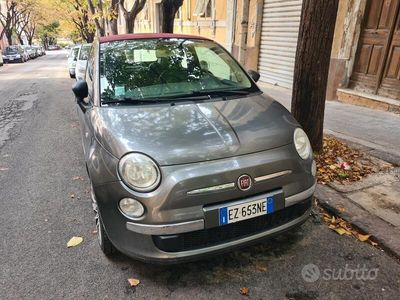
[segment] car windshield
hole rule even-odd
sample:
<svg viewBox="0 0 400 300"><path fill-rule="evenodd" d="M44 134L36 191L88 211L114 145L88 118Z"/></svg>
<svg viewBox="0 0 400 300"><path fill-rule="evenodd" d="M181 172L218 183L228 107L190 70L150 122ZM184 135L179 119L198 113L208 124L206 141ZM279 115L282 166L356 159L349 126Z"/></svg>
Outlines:
<svg viewBox="0 0 400 300"><path fill-rule="evenodd" d="M87 60L89 51L90 51L91 45L83 45L81 48L79 55L79 60Z"/></svg>
<svg viewBox="0 0 400 300"><path fill-rule="evenodd" d="M222 47L212 41L199 39L183 39L172 38L168 39L146 39L115 41L101 44L100 53L100 79L101 97L103 103L118 102L131 102L137 100L158 100L184 98L217 95L230 95L254 92L259 90L242 69Z"/></svg>
<svg viewBox="0 0 400 300"><path fill-rule="evenodd" d="M14 54L18 53L18 52L17 48L11 47L7 47L5 52L8 54Z"/></svg>

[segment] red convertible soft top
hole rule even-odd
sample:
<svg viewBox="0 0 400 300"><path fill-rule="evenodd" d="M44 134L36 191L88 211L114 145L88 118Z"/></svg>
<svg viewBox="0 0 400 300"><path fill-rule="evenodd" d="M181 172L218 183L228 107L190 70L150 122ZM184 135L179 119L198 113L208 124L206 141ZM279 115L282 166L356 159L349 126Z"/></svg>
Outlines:
<svg viewBox="0 0 400 300"><path fill-rule="evenodd" d="M171 38L192 39L202 39L209 40L209 39L204 37L192 35L175 34L167 33L140 33L136 34L130 34L112 35L101 37L99 39L100 43L113 42L111 41L126 40L143 39L162 38Z"/></svg>

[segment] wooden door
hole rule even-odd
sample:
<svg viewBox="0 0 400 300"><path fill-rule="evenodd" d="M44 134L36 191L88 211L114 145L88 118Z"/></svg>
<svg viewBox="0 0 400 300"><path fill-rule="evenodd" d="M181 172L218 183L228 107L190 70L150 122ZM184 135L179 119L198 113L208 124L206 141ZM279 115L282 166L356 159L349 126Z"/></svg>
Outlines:
<svg viewBox="0 0 400 300"><path fill-rule="evenodd" d="M376 94L379 90L383 77L384 72L388 71L392 72L392 69L386 67L387 58L391 48L391 43L396 22L398 18L400 0L368 0L364 17L363 26L360 35L354 69L350 83L350 87L355 87L362 90ZM394 52L394 57L398 54Z"/></svg>
<svg viewBox="0 0 400 300"><path fill-rule="evenodd" d="M381 84L378 91L378 94L395 98L400 100L400 8L397 15L397 20L395 24L391 41L389 48L388 55L385 66Z"/></svg>

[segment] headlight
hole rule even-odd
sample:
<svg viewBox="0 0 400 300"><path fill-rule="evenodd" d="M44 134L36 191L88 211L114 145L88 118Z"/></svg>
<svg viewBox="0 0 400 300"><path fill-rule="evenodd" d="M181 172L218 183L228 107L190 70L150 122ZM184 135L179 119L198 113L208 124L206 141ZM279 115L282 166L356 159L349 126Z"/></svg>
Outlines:
<svg viewBox="0 0 400 300"><path fill-rule="evenodd" d="M300 128L296 128L294 132L294 141L295 147L299 155L303 160L308 159L311 155L312 152L311 145L307 136L305 132Z"/></svg>
<svg viewBox="0 0 400 300"><path fill-rule="evenodd" d="M138 153L131 153L126 155L120 160L118 168L120 175L122 179L128 186L137 191L142 192L148 192L156 188L160 182L161 178L160 171L156 163L152 159L145 155Z"/></svg>
<svg viewBox="0 0 400 300"><path fill-rule="evenodd" d="M21 57L20 54L18 54L14 57L19 58Z"/></svg>

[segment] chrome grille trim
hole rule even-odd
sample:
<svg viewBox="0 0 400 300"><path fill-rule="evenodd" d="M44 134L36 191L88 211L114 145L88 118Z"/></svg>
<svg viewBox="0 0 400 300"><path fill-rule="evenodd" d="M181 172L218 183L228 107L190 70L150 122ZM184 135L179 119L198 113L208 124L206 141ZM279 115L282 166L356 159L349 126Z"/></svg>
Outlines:
<svg viewBox="0 0 400 300"><path fill-rule="evenodd" d="M256 183L267 180L271 179L285 175L291 174L293 172L290 170L285 170L283 171L274 173L262 176L256 177L255 176L254 180Z"/></svg>
<svg viewBox="0 0 400 300"><path fill-rule="evenodd" d="M208 187L203 188L194 190L187 192L187 194L191 195L205 193L214 191L218 191L227 189L235 187L235 183L231 182L233 183L228 183L220 185Z"/></svg>

